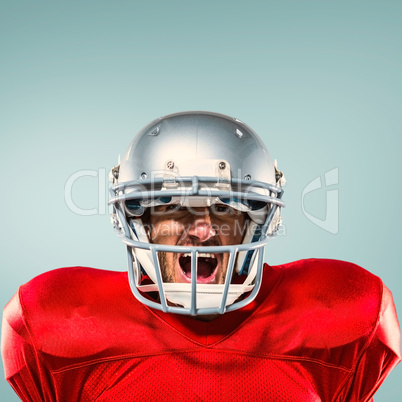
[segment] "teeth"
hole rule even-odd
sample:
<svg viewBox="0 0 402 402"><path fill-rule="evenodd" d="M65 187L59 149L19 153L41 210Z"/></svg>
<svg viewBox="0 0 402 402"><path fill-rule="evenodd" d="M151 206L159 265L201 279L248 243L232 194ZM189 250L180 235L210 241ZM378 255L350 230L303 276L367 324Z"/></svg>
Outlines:
<svg viewBox="0 0 402 402"><path fill-rule="evenodd" d="M209 258L215 258L215 255L210 253L198 253L198 257ZM191 253L185 253L184 252L183 257L191 257Z"/></svg>
<svg viewBox="0 0 402 402"><path fill-rule="evenodd" d="M215 258L215 255L210 253L199 253L198 255L199 257L208 258Z"/></svg>

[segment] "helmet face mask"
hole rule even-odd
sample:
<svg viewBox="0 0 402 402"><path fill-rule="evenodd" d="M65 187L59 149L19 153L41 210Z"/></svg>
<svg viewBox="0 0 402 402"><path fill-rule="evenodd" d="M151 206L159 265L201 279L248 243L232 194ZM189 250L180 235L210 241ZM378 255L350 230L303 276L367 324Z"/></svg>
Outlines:
<svg viewBox="0 0 402 402"><path fill-rule="evenodd" d="M133 140L118 166L112 169L111 176L113 183L109 204L113 205L112 220L116 233L127 246L130 285L135 297L148 306L167 312L192 315L221 314L244 306L252 301L258 292L261 282L264 257L264 246L274 234L280 222L280 208L284 205L281 199L283 192L280 185L283 180L281 172L277 171L263 143L251 129L236 119L208 112L185 112L158 119L146 126ZM236 217L242 216L241 235L234 236L236 244L221 235L223 228L210 225L216 236L214 241L205 242L190 240L184 231L172 240L171 233L155 239L153 222L165 219L169 222L186 218L189 226L206 214L216 222L235 222ZM167 260L182 267L182 280L178 282L167 278ZM220 278L213 281L205 276L216 275Z"/></svg>

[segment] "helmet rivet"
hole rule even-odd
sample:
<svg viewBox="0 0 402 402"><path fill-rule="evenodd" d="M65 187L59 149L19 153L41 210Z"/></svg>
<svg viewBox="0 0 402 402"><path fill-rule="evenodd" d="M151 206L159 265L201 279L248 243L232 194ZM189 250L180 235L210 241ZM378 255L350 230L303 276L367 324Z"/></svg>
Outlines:
<svg viewBox="0 0 402 402"><path fill-rule="evenodd" d="M251 181L251 176L252 175L249 174L245 175L244 179L249 181L250 179Z"/></svg>
<svg viewBox="0 0 402 402"><path fill-rule="evenodd" d="M166 164L167 168L169 169L173 169L174 167L174 162L172 161L168 161Z"/></svg>
<svg viewBox="0 0 402 402"><path fill-rule="evenodd" d="M142 180L143 179L146 179L147 177L147 173L146 172L142 172L140 176Z"/></svg>
<svg viewBox="0 0 402 402"><path fill-rule="evenodd" d="M219 163L219 169L224 170L226 167L226 163L222 161L222 162Z"/></svg>

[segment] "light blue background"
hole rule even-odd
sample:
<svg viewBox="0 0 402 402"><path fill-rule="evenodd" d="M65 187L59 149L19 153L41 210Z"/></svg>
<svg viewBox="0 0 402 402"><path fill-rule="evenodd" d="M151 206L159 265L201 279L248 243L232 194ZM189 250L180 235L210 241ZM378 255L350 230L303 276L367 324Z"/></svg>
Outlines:
<svg viewBox="0 0 402 402"><path fill-rule="evenodd" d="M394 1L201 1L3 1L0 5L0 104L1 243L0 264L2 275L0 296L3 307L20 285L39 273L62 266L83 265L115 270L125 270L125 248L113 234L107 213L80 217L65 205L64 186L71 175L84 169L102 172L115 164L134 134L148 122L161 115L184 110L210 110L234 116L246 122L261 136L287 178L284 218L286 234L274 240L267 249L267 260L273 264L309 257L328 257L352 261L381 276L393 293L398 309L402 312L402 275L400 271L401 235L401 164L402 82L402 2ZM315 178L334 168L339 168L339 183L331 188L339 191L339 233L334 235L313 224L302 211L301 197L303 189ZM98 178L88 176L76 181L72 193L73 201L82 208L98 208ZM402 394L400 365L385 382L375 401L398 401ZM309 213L324 219L326 194L323 188L305 196L305 206ZM0 381L0 399L6 401L18 400L5 381ZM103 195L99 210L105 209Z"/></svg>

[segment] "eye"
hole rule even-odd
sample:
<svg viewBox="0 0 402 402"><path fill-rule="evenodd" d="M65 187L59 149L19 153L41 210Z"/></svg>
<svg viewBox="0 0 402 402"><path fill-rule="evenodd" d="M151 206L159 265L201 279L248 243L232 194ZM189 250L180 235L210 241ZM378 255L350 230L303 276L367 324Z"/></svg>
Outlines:
<svg viewBox="0 0 402 402"><path fill-rule="evenodd" d="M162 206L159 208L161 208L160 211L164 213L169 213L184 212L188 211L187 207L184 207L179 204L172 204L168 205Z"/></svg>
<svg viewBox="0 0 402 402"><path fill-rule="evenodd" d="M216 204L212 206L211 209L213 208L213 212L219 214L228 214L233 215L234 213L234 209L231 207L227 205L223 204Z"/></svg>
<svg viewBox="0 0 402 402"><path fill-rule="evenodd" d="M171 205L167 205L164 207L164 211L167 212L171 212L176 211L182 209L179 204L169 204Z"/></svg>

